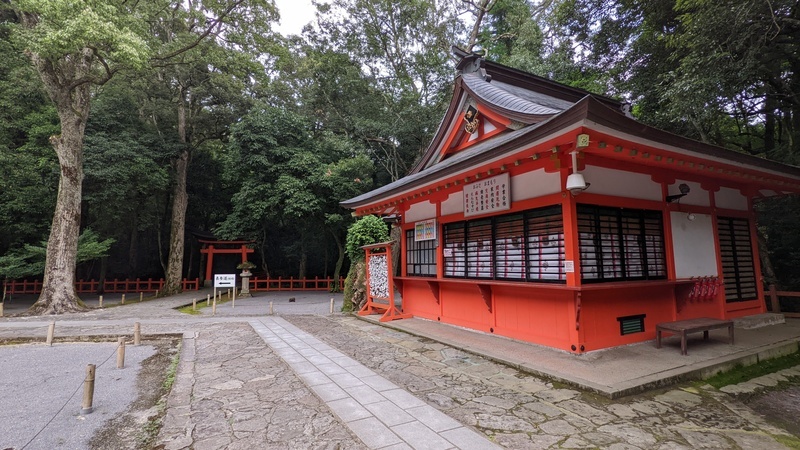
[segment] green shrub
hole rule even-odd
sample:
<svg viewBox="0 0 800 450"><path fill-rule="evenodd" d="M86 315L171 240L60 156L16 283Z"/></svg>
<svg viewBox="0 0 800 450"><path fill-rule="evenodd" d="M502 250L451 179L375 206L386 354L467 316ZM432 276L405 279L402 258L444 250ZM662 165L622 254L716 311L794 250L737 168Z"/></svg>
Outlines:
<svg viewBox="0 0 800 450"><path fill-rule="evenodd" d="M346 242L346 252L351 262L351 268L345 281L343 311L351 311L359 308L366 299L365 282L365 267L363 263L365 259L365 251L360 247L390 240L387 225L378 216L365 216L349 227Z"/></svg>
<svg viewBox="0 0 800 450"><path fill-rule="evenodd" d="M379 217L371 215L362 218L349 227L346 242L346 252L351 262L359 261L365 259L365 251L360 247L381 242L385 242L389 240L388 227Z"/></svg>

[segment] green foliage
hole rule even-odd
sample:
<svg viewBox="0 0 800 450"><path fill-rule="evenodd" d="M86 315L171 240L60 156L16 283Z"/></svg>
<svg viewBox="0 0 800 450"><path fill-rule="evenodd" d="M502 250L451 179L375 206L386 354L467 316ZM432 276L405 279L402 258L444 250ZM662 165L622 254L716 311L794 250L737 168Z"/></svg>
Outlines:
<svg viewBox="0 0 800 450"><path fill-rule="evenodd" d="M244 261L236 266L237 269L245 270L249 270L258 267L253 263L249 261Z"/></svg>
<svg viewBox="0 0 800 450"><path fill-rule="evenodd" d="M304 55L302 66L291 65L309 80L303 95L311 116L321 116L320 123L327 129L356 141L365 149L379 171L375 179L381 185L404 176L427 147L446 106L453 76L450 47L463 32L463 25L458 19L457 2L407 1L400 9L396 2L388 0L336 0L319 7L318 30L306 33L307 45L293 51Z"/></svg>
<svg viewBox="0 0 800 450"><path fill-rule="evenodd" d="M44 275L47 242L43 242L38 245L25 244L22 248L10 251L0 258L0 276L9 279L20 279L32 276L40 276ZM97 259L106 256L114 240L110 239L100 240L98 235L90 229L86 229L79 237L77 258L78 263Z"/></svg>
<svg viewBox="0 0 800 450"><path fill-rule="evenodd" d="M336 243L336 253L340 251L338 243L344 241L344 233L351 220L349 212L339 205L340 201L360 194L371 188L373 168L370 160L350 141L326 131L315 132L312 122L296 112L262 105L250 111L233 129L229 151L225 156L226 182L234 191L232 198L232 211L214 232L226 238L245 237L255 239L260 247L267 247L272 242L280 247L269 253L282 253L302 265L304 255L313 249L321 253L330 247L329 241ZM278 238L286 234L290 239Z"/></svg>
<svg viewBox="0 0 800 450"><path fill-rule="evenodd" d="M12 8L36 16L37 23L35 27L19 30L18 38L24 43L27 49L47 60L56 61L67 55L78 55L86 49L92 49L95 57L103 59L108 68L119 66L140 67L145 64L149 56L150 50L142 36L143 32L139 15L131 10L131 5L125 1L65 0L13 0L11 4Z"/></svg>
<svg viewBox="0 0 800 450"><path fill-rule="evenodd" d="M355 306L352 300L354 296L354 292L355 290L354 285L356 281L357 276L357 272L359 265L355 263L351 265L344 283L343 296L344 301L342 307L342 312L352 312Z"/></svg>
<svg viewBox="0 0 800 450"><path fill-rule="evenodd" d="M365 259L365 252L361 247L367 245L389 241L388 225L380 218L376 216L370 215L361 218L348 228L346 244L346 252L351 261L356 261Z"/></svg>

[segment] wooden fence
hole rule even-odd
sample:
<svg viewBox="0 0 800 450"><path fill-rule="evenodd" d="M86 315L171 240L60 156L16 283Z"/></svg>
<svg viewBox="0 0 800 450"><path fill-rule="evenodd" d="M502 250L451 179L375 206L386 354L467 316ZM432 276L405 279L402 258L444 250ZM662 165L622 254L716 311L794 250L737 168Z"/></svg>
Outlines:
<svg viewBox="0 0 800 450"><path fill-rule="evenodd" d="M785 317L796 318L800 318L800 312L782 312L780 304L780 297L800 298L800 292L782 291L778 291L774 285L770 285L768 292L770 299L771 311L775 313L782 313Z"/></svg>
<svg viewBox="0 0 800 450"><path fill-rule="evenodd" d="M118 293L157 292L164 288L164 279L155 280L151 279L121 280L116 279L112 280L106 280L102 283L96 280L80 280L75 282L76 292L81 293L100 293L100 284L102 284L102 293ZM332 278L296 279L292 277L288 278L264 278L252 277L250 281L250 291L329 291L338 281ZM22 294L40 294L42 287L42 280L20 280L18 281L5 281L4 286L4 291L7 295ZM200 278L191 280L183 279L183 290L199 290L201 286ZM337 290L342 291L344 287L344 277L339 277Z"/></svg>
<svg viewBox="0 0 800 450"><path fill-rule="evenodd" d="M79 280L75 282L75 288L78 293L100 293L102 284L102 293L124 293L147 292L156 292L162 290L165 282L164 279L155 280L151 279L143 280L139 279L133 280L106 280L102 283L97 280ZM42 281L38 280L16 280L4 282L4 291L7 295L22 294L40 294L42 287ZM199 290L200 286L200 278L191 280L187 279L182 280L182 290Z"/></svg>
<svg viewBox="0 0 800 450"><path fill-rule="evenodd" d="M287 279L281 277L275 278L262 278L254 277L250 279L250 291L330 291L331 287L337 284L336 280L332 278L322 278L316 277L313 279L295 279L291 277ZM344 277L339 277L337 290L341 291L344 287Z"/></svg>

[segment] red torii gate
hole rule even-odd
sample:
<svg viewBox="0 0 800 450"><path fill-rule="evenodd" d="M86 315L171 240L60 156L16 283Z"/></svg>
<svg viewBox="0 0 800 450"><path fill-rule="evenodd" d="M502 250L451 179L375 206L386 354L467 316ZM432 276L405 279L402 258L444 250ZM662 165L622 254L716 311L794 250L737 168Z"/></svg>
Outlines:
<svg viewBox="0 0 800 450"><path fill-rule="evenodd" d="M212 280L213 258L215 254L241 254L242 262L248 261L248 253L254 253L254 249L246 247L256 241L229 241L207 240L198 239L202 247L200 251L202 255L207 253L206 272L204 280ZM224 246L218 249L217 246Z"/></svg>

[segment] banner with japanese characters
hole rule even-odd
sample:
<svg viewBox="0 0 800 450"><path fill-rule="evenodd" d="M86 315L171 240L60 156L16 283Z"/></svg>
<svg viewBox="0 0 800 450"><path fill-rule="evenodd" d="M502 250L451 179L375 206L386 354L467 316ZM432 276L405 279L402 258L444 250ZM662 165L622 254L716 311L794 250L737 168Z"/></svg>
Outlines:
<svg viewBox="0 0 800 450"><path fill-rule="evenodd" d="M511 205L510 196L510 179L508 173L504 173L484 180L477 181L464 186L464 216L466 217L486 214L498 211L509 210Z"/></svg>

